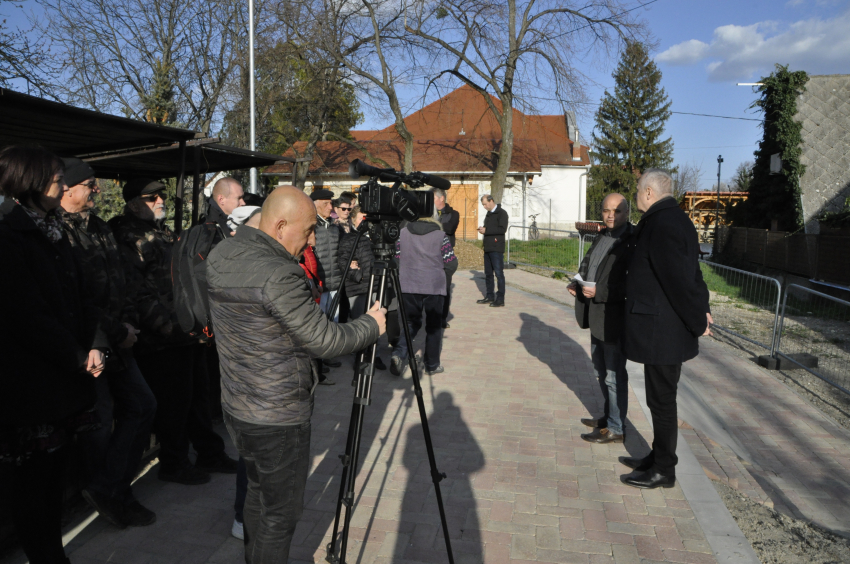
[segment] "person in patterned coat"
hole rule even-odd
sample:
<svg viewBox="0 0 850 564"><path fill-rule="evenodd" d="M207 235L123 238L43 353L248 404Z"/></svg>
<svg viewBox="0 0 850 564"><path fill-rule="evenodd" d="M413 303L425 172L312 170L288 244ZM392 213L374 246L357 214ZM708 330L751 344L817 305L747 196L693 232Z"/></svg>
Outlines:
<svg viewBox="0 0 850 564"><path fill-rule="evenodd" d="M165 224L165 185L152 179L133 179L124 184L123 195L126 203L125 214L110 221L109 225L114 230L131 282L131 291L137 291L136 306L141 332L134 353L136 360L158 403L154 429L161 445L159 479L189 485L203 484L210 480L209 472L236 473L237 462L225 455L223 439L213 431L209 402L209 383L206 374L205 344L181 332L175 313L171 277L171 263L174 235ZM198 454L194 466L188 456L190 442Z"/></svg>
<svg viewBox="0 0 850 564"><path fill-rule="evenodd" d="M97 398L95 409L103 423L100 429L81 435L80 440L85 449L88 469L88 485L83 491L84 498L107 520L118 527L151 525L157 516L138 502L133 495L131 487L149 439L156 409L156 400L133 358L132 349L139 333L133 295L128 291L118 246L112 231L104 221L95 214L93 196L99 193L94 171L88 164L77 158L65 158L65 181L71 186L63 195L58 215L62 220L63 231L79 264L84 285L97 312L99 329L108 339L110 353L103 376L95 380Z"/></svg>

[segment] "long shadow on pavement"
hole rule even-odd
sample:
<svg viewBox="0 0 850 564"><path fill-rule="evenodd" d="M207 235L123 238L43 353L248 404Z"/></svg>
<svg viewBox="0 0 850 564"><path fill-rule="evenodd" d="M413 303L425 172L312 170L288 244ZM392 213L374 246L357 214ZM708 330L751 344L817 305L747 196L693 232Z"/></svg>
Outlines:
<svg viewBox="0 0 850 564"><path fill-rule="evenodd" d="M584 348L560 330L543 322L536 316L526 313L519 313L522 324L518 339L525 347L528 353L548 365L552 373L573 392L582 403L589 417L597 417L602 414L603 400L596 375L591 370L576 367L577 363L584 366L585 362L576 363L576 359L589 360ZM626 432L625 447L630 456L645 456L651 450L648 444L627 416L624 425ZM571 363L564 362L564 354L567 350L571 356ZM585 332L589 340L589 332Z"/></svg>

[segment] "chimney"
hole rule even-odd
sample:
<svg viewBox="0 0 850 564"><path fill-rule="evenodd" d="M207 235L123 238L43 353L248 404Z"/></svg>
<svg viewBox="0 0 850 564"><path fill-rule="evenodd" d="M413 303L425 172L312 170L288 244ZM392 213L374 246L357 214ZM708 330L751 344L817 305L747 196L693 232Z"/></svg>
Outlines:
<svg viewBox="0 0 850 564"><path fill-rule="evenodd" d="M573 141L572 148L572 159L575 161L581 161L581 147L579 139L578 131L576 128L576 137Z"/></svg>
<svg viewBox="0 0 850 564"><path fill-rule="evenodd" d="M569 139L574 141L577 139L576 134L577 135L575 114L571 111L565 112L565 116L567 124L567 131Z"/></svg>

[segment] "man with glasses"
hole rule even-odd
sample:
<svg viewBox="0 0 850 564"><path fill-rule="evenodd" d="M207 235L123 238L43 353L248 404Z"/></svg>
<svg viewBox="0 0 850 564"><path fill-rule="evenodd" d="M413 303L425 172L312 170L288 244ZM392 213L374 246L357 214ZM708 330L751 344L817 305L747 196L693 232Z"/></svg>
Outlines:
<svg viewBox="0 0 850 564"><path fill-rule="evenodd" d="M110 349L103 376L95 380L97 399L95 408L102 422L100 429L79 435L85 451L88 470L88 483L82 495L106 520L119 527L151 525L157 516L134 499L131 486L148 443L156 409L156 401L133 356L132 348L137 339L138 321L134 306L135 296L129 290L122 266L119 248L111 229L94 212L94 196L100 193L93 168L78 158L65 158L65 180L71 188L63 194L59 214L63 220L62 226L80 266L86 290L98 313L97 329L107 338Z"/></svg>
<svg viewBox="0 0 850 564"><path fill-rule="evenodd" d="M334 222L345 234L350 233L354 228L353 222L351 216L351 212L353 205L351 200L343 194L337 199L333 200L333 207L337 217Z"/></svg>
<svg viewBox="0 0 850 564"><path fill-rule="evenodd" d="M161 446L159 479L189 485L203 484L210 480L209 472L236 473L236 461L225 455L223 439L212 430L204 344L180 330L174 306L171 276L171 260L174 235L165 224L166 185L151 179L132 179L124 185L125 214L110 221L124 256L128 275L137 288L135 304L140 323L139 342L135 350L135 358L156 398L158 405L154 428ZM194 465L189 461L189 442L198 454Z"/></svg>

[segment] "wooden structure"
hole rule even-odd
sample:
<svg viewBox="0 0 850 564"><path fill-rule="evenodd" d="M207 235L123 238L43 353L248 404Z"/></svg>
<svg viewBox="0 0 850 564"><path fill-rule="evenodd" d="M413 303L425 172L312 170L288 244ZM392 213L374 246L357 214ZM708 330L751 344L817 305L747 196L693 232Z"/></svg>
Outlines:
<svg viewBox="0 0 850 564"><path fill-rule="evenodd" d="M707 240L713 238L716 224L719 216L719 226L726 226L726 211L728 207L738 202L746 200L748 196L748 192L720 192L719 203L718 207L718 193L714 191L696 191L684 193L680 201L680 208L686 212L697 230L701 240Z"/></svg>

